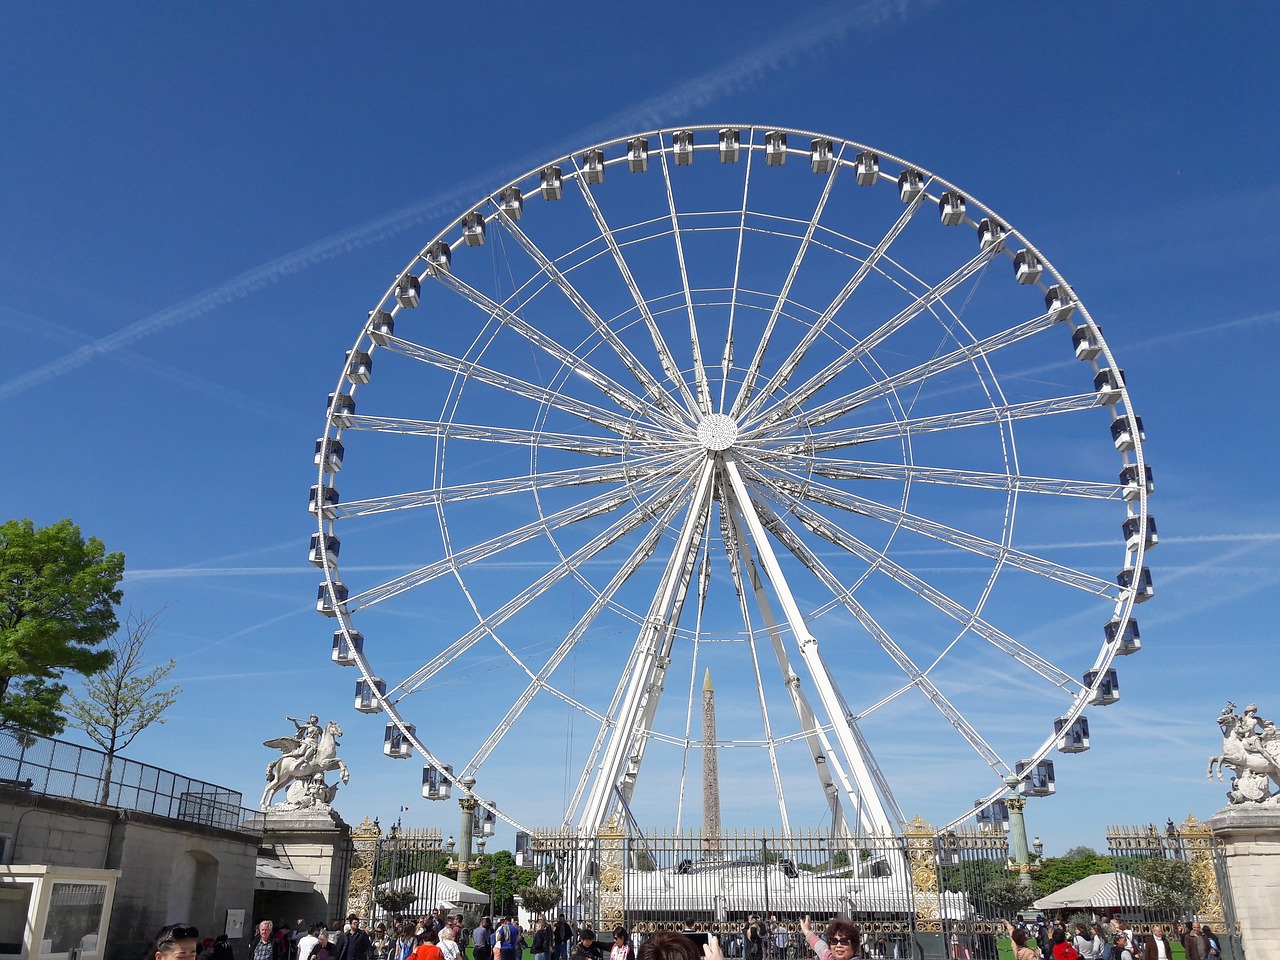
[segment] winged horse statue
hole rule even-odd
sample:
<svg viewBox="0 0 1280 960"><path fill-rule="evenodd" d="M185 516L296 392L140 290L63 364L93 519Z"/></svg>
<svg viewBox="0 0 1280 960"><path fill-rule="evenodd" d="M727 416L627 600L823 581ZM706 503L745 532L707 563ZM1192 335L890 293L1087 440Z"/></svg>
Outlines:
<svg viewBox="0 0 1280 960"><path fill-rule="evenodd" d="M297 734L264 741L264 747L281 750L281 756L269 764L266 771L267 785L261 798L260 809L267 810L275 793L293 783L288 795L290 802L308 795L326 804L330 802L337 787L328 787L324 782L324 772L339 769L342 783L349 783L349 770L336 754L343 731L337 722L331 720L321 729L317 717L312 715L305 724L288 717L298 729Z"/></svg>

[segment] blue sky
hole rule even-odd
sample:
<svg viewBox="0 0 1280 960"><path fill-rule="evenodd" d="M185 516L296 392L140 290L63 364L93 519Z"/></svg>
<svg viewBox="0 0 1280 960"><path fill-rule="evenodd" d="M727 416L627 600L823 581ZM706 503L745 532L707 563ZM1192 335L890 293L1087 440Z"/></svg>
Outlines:
<svg viewBox="0 0 1280 960"><path fill-rule="evenodd" d="M1280 205L1277 136L1261 112L1277 96L1273 30L1246 9L1209 11L1195 4L983 7L955 3L817 4L783 14L772 4L653 4L534 7L513 4L299 8L281 5L10 6L0 38L0 327L8 345L0 369L7 446L6 515L50 522L67 515L127 557L126 606L143 613L167 607L154 655L176 658L184 698L131 749L133 757L240 789L253 806L270 753L258 744L286 731L285 714L339 719L352 778L336 805L349 820L412 808L405 821L456 830L456 812L419 799L419 765L381 757L383 720L351 711L352 674L329 663L330 624L313 611L318 572L305 559L312 444L325 427L323 403L368 312L423 244L499 186L546 161L595 142L682 124L780 125L865 143L918 164L969 191L1032 240L1070 281L1104 331L1146 426L1161 544L1149 557L1158 595L1140 610L1144 651L1119 662L1122 702L1089 711L1093 749L1057 760L1058 794L1028 808L1029 825L1054 853L1081 843L1102 847L1107 823L1206 817L1221 806L1224 787L1205 783L1202 766L1219 745L1214 719L1228 698L1274 716L1278 517L1271 481L1277 401L1266 380L1280 320L1271 292ZM900 772L895 792L906 813L948 818L977 796L953 751L908 724L872 746ZM503 774L534 788L480 787L526 824L551 823L564 795L565 729L533 716ZM495 721L513 696L501 673L477 668L405 706L421 732L479 708ZM1044 713L1037 692L959 656L947 666L972 675L964 706L999 736ZM384 626L372 659L404 674L475 622L443 608L435 622ZM349 547L353 563L399 569L417 560L411 532L392 525ZM379 491L421 489L401 459L352 463ZM1030 543L1072 544L1078 531L1067 526L1037 531ZM583 661L584 678L613 689L606 661ZM735 816L771 821L774 811L740 800ZM719 684L722 719L740 705L729 680ZM734 781L743 798L761 786Z"/></svg>

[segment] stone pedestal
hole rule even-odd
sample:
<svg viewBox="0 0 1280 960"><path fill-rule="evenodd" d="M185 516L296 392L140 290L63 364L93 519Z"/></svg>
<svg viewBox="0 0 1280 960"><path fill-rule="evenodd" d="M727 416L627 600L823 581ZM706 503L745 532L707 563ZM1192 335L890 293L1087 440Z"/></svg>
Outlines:
<svg viewBox="0 0 1280 960"><path fill-rule="evenodd" d="M1225 872L1247 960L1280 960L1280 865L1280 807L1236 805L1221 810L1206 822L1220 843L1224 858Z"/></svg>
<svg viewBox="0 0 1280 960"><path fill-rule="evenodd" d="M263 856L274 856L280 863L308 879L312 885L312 890L270 890L270 884L261 882L255 896L255 916L287 921L291 925L299 918L309 922L333 919L344 913L346 888L353 850L350 828L334 810L273 812L266 814L261 848Z"/></svg>

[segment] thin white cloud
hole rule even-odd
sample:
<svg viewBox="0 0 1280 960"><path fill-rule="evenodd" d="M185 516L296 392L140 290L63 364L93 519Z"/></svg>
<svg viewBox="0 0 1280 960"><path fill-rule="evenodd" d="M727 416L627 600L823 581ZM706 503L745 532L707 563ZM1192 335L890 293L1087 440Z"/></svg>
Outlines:
<svg viewBox="0 0 1280 960"><path fill-rule="evenodd" d="M834 47L852 32L871 30L908 13L908 3L873 0L850 7L834 4L805 20L802 25L720 67L700 75L583 130L559 145L459 183L456 187L325 238L259 266L87 344L0 385L0 398L11 397L82 367L96 359L145 338L200 317L309 268L397 234L429 220L436 221L521 172L558 153L638 127L660 125L729 95L747 91L805 54Z"/></svg>

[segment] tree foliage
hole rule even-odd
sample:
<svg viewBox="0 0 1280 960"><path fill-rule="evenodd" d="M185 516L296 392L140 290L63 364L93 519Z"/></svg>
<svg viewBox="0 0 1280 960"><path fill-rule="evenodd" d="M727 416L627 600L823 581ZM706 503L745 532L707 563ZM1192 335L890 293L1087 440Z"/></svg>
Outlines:
<svg viewBox="0 0 1280 960"><path fill-rule="evenodd" d="M1079 845L1068 850L1062 857L1066 859L1080 859L1095 858L1099 856L1098 852L1089 846L1083 845Z"/></svg>
<svg viewBox="0 0 1280 960"><path fill-rule="evenodd" d="M516 866L512 851L500 850L486 855L480 870L471 874L471 886L490 894L493 914L497 915L513 913L515 909L514 896L520 886L532 885L535 878L533 870Z"/></svg>
<svg viewBox="0 0 1280 960"><path fill-rule="evenodd" d="M524 885L516 889L516 894L521 898L524 908L534 914L546 913L559 904L563 896L563 889L558 886Z"/></svg>
<svg viewBox="0 0 1280 960"><path fill-rule="evenodd" d="M1023 885L1016 874L1006 872L1004 876L997 876L989 880L981 889L982 899L1003 913L1013 914L1028 908L1036 897L1033 890Z"/></svg>
<svg viewBox="0 0 1280 960"><path fill-rule="evenodd" d="M1043 859L1041 871L1033 875L1036 898L1045 896L1089 876L1114 871L1115 865L1111 858L1090 853L1074 856Z"/></svg>
<svg viewBox="0 0 1280 960"><path fill-rule="evenodd" d="M100 800L104 805L108 803L115 757L132 743L136 736L153 723L165 723L163 714L182 692L178 685L162 689L161 685L177 664L171 659L165 664L152 665L145 660L146 646L158 626L158 614L151 614L140 618L130 613L125 624L107 643L106 648L114 657L104 670L85 679L83 686L84 697L70 694L67 713L93 742L103 748L107 756Z"/></svg>
<svg viewBox="0 0 1280 960"><path fill-rule="evenodd" d="M1133 864L1133 872L1136 877L1149 885L1145 892L1146 905L1154 910L1172 915L1191 914L1198 912L1201 906L1197 901L1189 864L1180 858L1142 857Z"/></svg>
<svg viewBox="0 0 1280 960"><path fill-rule="evenodd" d="M415 891L409 888L404 888L399 890L384 890L375 895L375 903L385 911L394 915L399 915L417 901L418 895Z"/></svg>
<svg viewBox="0 0 1280 960"><path fill-rule="evenodd" d="M60 707L67 688L61 681L68 671L90 677L111 665L113 652L98 647L119 628L114 608L123 597L118 587L124 571L124 554L107 554L101 540L83 537L78 527L68 519L37 529L30 519L8 521L0 527L0 726L50 737L62 732L66 721Z"/></svg>

